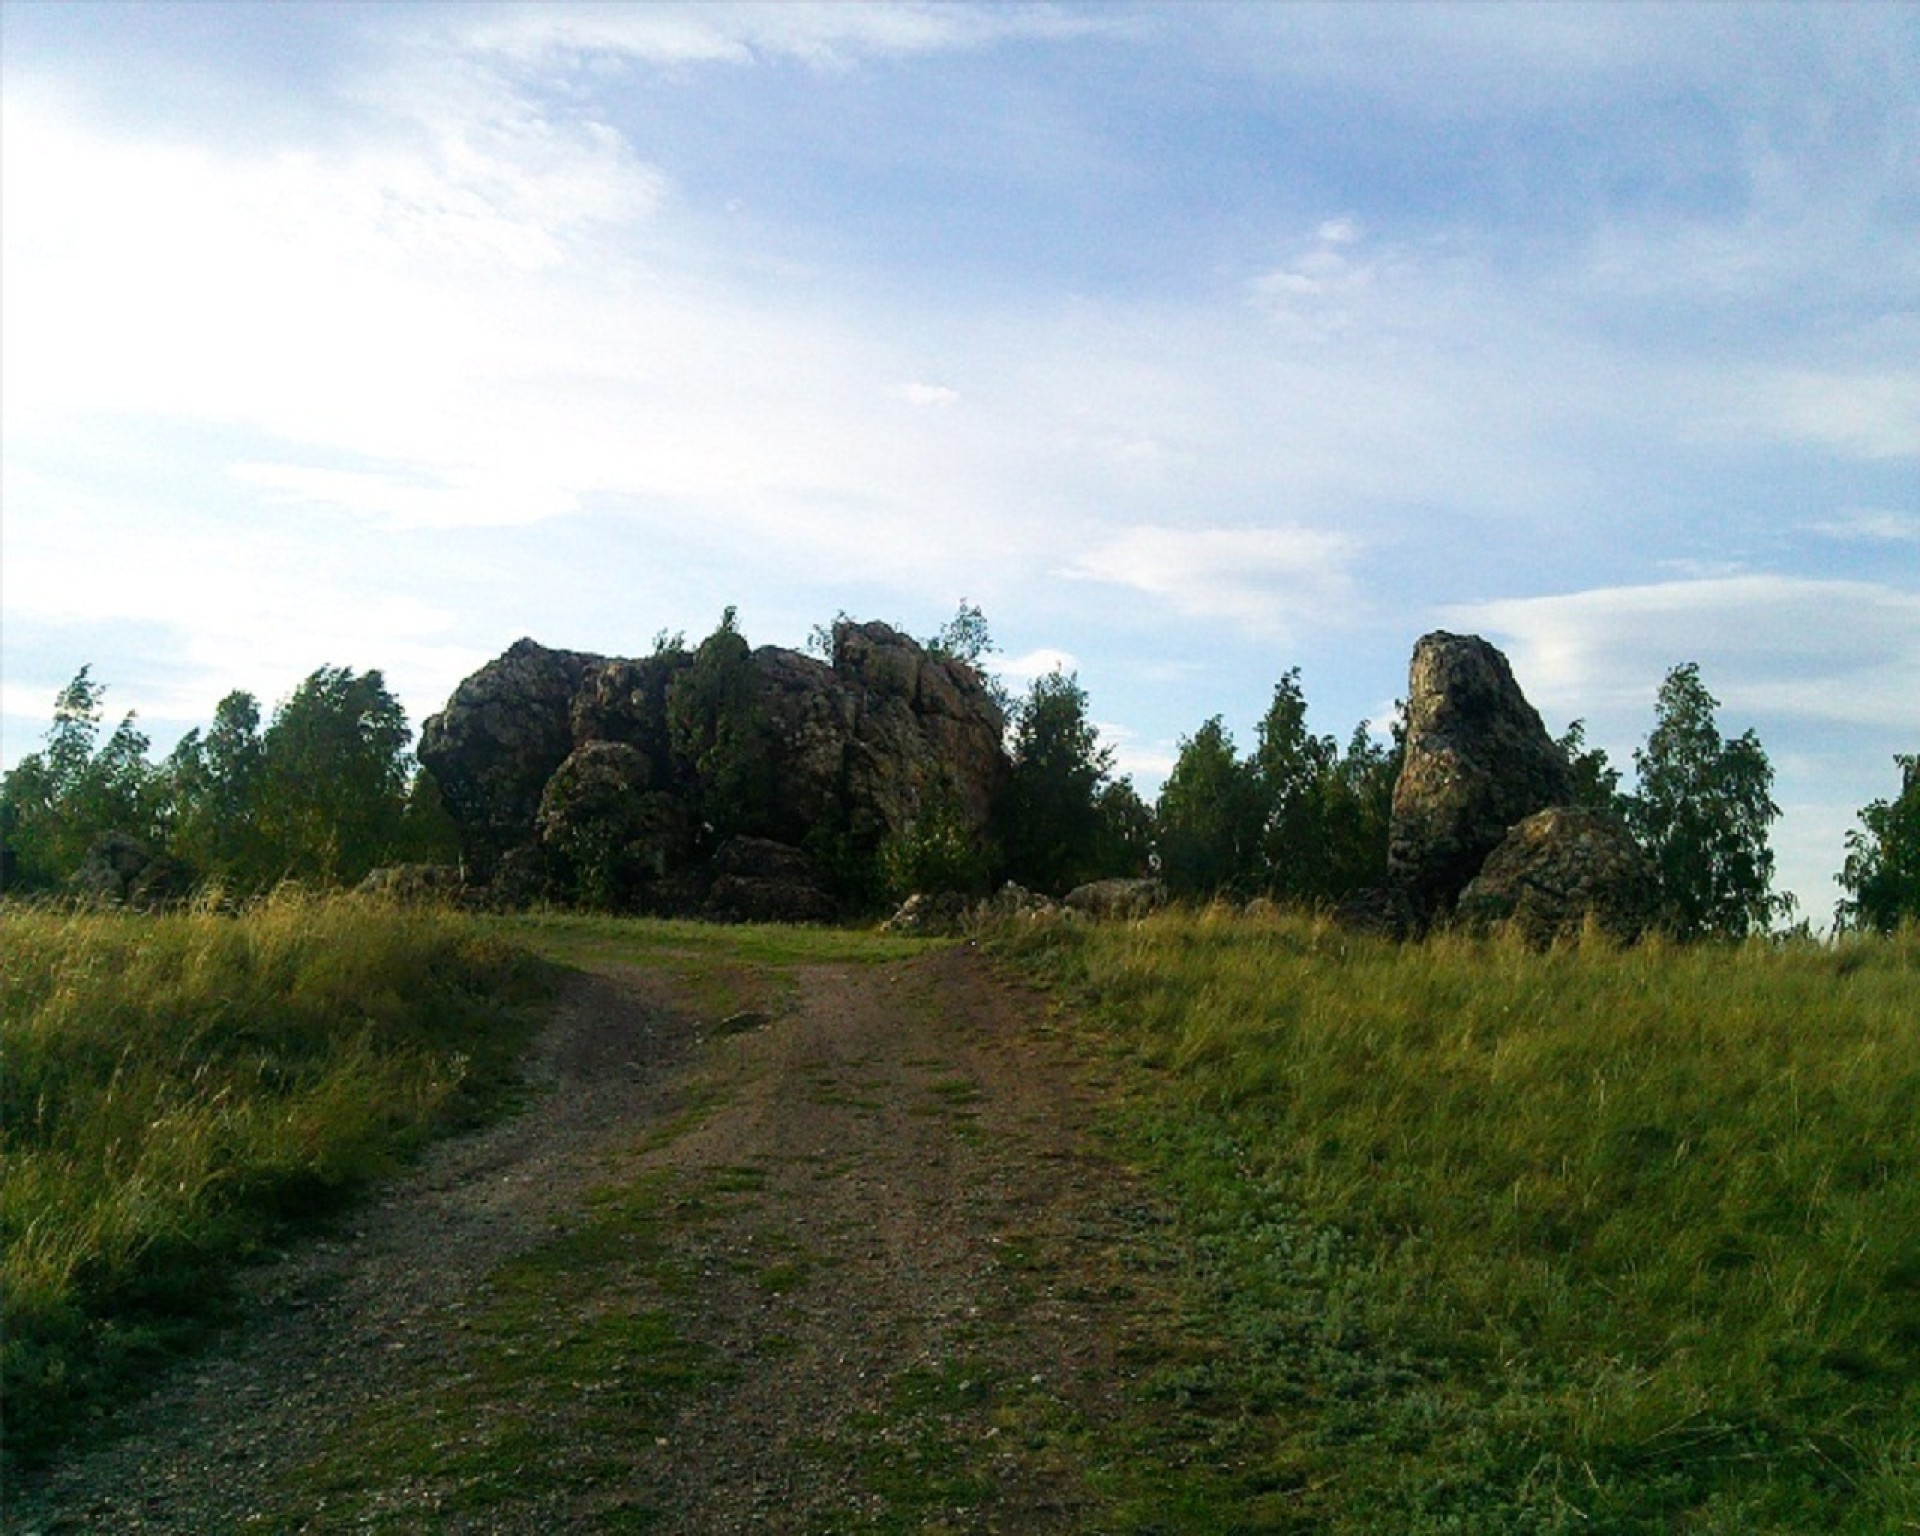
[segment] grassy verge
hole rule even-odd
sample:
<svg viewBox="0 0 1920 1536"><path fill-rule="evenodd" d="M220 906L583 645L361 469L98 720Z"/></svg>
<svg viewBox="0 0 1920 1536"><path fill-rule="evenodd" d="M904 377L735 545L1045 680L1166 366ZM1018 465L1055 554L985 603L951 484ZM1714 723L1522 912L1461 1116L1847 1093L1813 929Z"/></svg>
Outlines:
<svg viewBox="0 0 1920 1536"><path fill-rule="evenodd" d="M1356 940L1303 918L1250 923L1172 916L1134 926L1033 928L998 940L1002 953L1078 995L1098 1045L1128 1067L1122 1143L1181 1210L1192 1326L1149 1374L1133 1454L1115 1465L1107 1486L1132 1530L1885 1532L1920 1529L1920 936L1842 948L1529 951L1458 939L1403 949Z"/></svg>
<svg viewBox="0 0 1920 1536"><path fill-rule="evenodd" d="M189 1342L219 1306L222 1276L292 1223L323 1213L438 1130L474 1121L503 1099L529 1035L544 969L467 919L356 902L282 897L234 917L207 912L157 916L8 909L0 917L0 1278L6 1331L0 1357L9 1457L31 1462L47 1454L159 1357Z"/></svg>

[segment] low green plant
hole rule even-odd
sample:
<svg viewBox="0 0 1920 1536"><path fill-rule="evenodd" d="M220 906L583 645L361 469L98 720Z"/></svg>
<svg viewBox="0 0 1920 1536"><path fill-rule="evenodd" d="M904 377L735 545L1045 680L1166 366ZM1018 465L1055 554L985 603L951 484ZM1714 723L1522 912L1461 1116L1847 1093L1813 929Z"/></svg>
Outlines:
<svg viewBox="0 0 1920 1536"><path fill-rule="evenodd" d="M319 901L288 892L231 915L210 908L161 916L9 908L0 913L0 1266L6 1336L0 1352L10 1455L33 1460L70 1435L81 1417L123 1389L141 1363L180 1346L206 1324L234 1261L267 1245L284 1226L329 1210L436 1130L472 1121L504 1098L529 1031L544 968L468 918L339 898Z"/></svg>
<svg viewBox="0 0 1920 1536"><path fill-rule="evenodd" d="M1171 915L1140 924L1009 929L1000 951L1079 993L1097 1045L1131 1068L1122 1144L1161 1184L1182 1214L1191 1336L1148 1373L1138 1454L1109 1489L1136 1530L1888 1532L1920 1523L1920 948L1912 936L1839 946L1571 946L1542 955L1499 941L1446 937L1413 947L1364 940L1304 916L1259 921Z"/></svg>

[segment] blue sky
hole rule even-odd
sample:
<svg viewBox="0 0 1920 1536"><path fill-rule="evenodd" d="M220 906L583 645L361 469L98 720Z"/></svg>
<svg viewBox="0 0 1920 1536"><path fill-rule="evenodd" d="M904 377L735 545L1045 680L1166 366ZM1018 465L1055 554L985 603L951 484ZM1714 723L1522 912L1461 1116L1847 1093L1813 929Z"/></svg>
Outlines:
<svg viewBox="0 0 1920 1536"><path fill-rule="evenodd" d="M1646 735L1666 668L1697 660L1729 733L1756 728L1776 765L1782 881L1824 919L1853 813L1898 786L1892 753L1920 750L1920 10L1905 5L1096 6L38 5L0 4L0 531L5 761L36 745L56 690L85 662L163 747L235 686L274 702L319 664L381 667L417 722L512 639L633 654L663 628L704 634L731 603L753 641L794 644L841 608L931 633L964 597L984 606L1015 682L1059 658L1076 667L1121 763L1152 791L1186 735L1217 711L1245 745L1280 673L1300 666L1315 728L1339 734L1392 708L1414 639L1439 626L1493 638L1554 730L1578 715L1623 764Z"/></svg>

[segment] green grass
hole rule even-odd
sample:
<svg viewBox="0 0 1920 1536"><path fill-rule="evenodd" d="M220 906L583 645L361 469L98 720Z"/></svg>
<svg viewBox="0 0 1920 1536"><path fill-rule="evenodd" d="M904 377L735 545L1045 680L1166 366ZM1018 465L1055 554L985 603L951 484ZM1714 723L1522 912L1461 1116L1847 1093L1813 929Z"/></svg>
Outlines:
<svg viewBox="0 0 1920 1536"><path fill-rule="evenodd" d="M1245 923L1170 916L1135 925L1035 927L1000 939L1001 952L1080 997L1095 1047L1127 1067L1120 1146L1165 1188L1180 1213L1190 1327L1148 1369L1134 1446L1105 1484L1133 1530L1886 1532L1920 1529L1920 935L1841 948L1569 948L1542 955L1494 941L1373 944L1304 918Z"/></svg>
<svg viewBox="0 0 1920 1536"><path fill-rule="evenodd" d="M466 918L357 902L282 896L235 916L206 911L159 916L8 908L0 914L0 1271L6 1336L0 1354L10 1458L42 1458L165 1354L189 1343L216 1314L233 1264L273 1243L291 1225L326 1213L437 1131L474 1122L509 1095L546 970Z"/></svg>
<svg viewBox="0 0 1920 1536"><path fill-rule="evenodd" d="M296 1508L289 1520L345 1522L374 1531L413 1531L423 1518L484 1517L539 1508L549 1500L590 1507L598 1530L649 1530L663 1517L632 1475L633 1447L667 1430L686 1393L726 1376L731 1368L684 1333L671 1308L697 1290L698 1278L680 1251L687 1233L739 1186L721 1180L692 1198L657 1179L641 1179L597 1191L582 1214L536 1247L497 1266L484 1282L451 1370L409 1380L364 1407L314 1461L296 1470L284 1489Z"/></svg>
<svg viewBox="0 0 1920 1536"><path fill-rule="evenodd" d="M800 965L843 963L880 964L910 958L949 942L886 934L869 929L754 924L722 925L689 920L628 918L545 910L492 920L513 939L553 959L579 965L622 963L693 973L744 967L777 970Z"/></svg>

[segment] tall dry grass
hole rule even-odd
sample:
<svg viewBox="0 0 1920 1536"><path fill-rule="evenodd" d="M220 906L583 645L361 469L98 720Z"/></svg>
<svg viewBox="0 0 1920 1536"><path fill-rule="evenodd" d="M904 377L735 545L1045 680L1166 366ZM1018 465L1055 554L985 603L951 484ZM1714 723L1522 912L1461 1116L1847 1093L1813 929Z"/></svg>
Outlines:
<svg viewBox="0 0 1920 1536"><path fill-rule="evenodd" d="M1311 1517L1332 1530L1920 1530L1920 933L1841 945L1615 948L1597 941L1544 954L1499 941L1444 937L1411 947L1365 941L1307 917L1247 920L1183 914L1127 926L1038 928L1000 940L1011 955L1079 989L1104 1045L1136 1068L1131 1144L1185 1210L1208 1327L1235 1343L1187 1389L1219 1395L1243 1473L1207 1496Z"/></svg>
<svg viewBox="0 0 1920 1536"><path fill-rule="evenodd" d="M234 915L207 909L160 916L9 908L0 914L0 1274L6 1333L0 1352L9 1454L35 1456L67 1434L79 1415L203 1325L230 1266L293 1222L324 1212L436 1130L479 1114L508 1084L539 983L537 968L472 922L450 914L285 893Z"/></svg>

